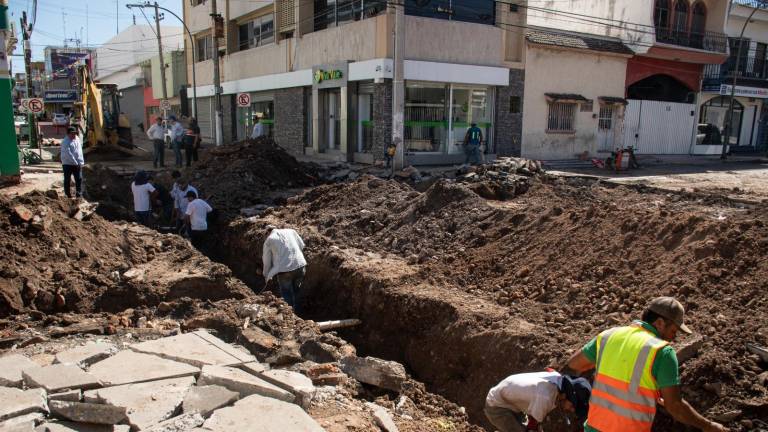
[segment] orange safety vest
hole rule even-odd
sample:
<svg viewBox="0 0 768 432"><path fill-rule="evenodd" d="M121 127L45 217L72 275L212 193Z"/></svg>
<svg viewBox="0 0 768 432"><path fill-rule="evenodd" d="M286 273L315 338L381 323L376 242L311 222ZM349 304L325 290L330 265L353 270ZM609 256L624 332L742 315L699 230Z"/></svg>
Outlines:
<svg viewBox="0 0 768 432"><path fill-rule="evenodd" d="M596 374L592 390L587 425L602 432L650 432L656 412L656 402L660 396L658 385L651 372L656 353L669 343L656 337L639 323L634 323L629 326L613 328L600 333L597 338Z"/></svg>

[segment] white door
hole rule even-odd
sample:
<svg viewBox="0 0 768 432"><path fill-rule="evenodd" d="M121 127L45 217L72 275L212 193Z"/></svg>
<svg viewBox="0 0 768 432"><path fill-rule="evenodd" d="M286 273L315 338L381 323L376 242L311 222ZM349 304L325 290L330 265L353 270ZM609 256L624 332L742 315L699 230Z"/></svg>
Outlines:
<svg viewBox="0 0 768 432"><path fill-rule="evenodd" d="M753 136L753 127L756 123L756 117L757 111L756 106L747 106L745 108L741 128L740 136L738 146L754 146L754 143L752 141Z"/></svg>
<svg viewBox="0 0 768 432"><path fill-rule="evenodd" d="M615 129L616 111L614 105L601 105L599 110L598 127L598 131L597 135L598 141L598 152L610 152L616 148Z"/></svg>
<svg viewBox="0 0 768 432"><path fill-rule="evenodd" d="M624 132L624 146L633 146L637 154L689 154L692 142L696 108L694 104L690 104L640 100L630 100L627 107L626 118L627 126Z"/></svg>

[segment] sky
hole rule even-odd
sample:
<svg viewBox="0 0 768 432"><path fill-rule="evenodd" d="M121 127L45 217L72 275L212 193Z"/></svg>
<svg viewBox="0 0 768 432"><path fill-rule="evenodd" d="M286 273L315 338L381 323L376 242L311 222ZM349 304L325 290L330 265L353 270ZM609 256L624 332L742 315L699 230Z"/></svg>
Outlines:
<svg viewBox="0 0 768 432"><path fill-rule="evenodd" d="M144 9L145 18L138 7L130 10L126 8L125 4L142 4L145 0L37 0L37 17L31 40L33 61L44 61L43 53L46 46L63 46L65 39L80 39L82 47L96 48L117 34L117 29L121 30L133 24L134 16L137 24L146 25L148 20L154 26L154 8ZM33 0L10 0L8 18L15 23L19 40L15 54L23 54L19 21L23 11L27 11L28 19L31 21ZM159 6L172 10L178 15L182 16L182 0L158 0ZM23 57L11 57L13 73L24 72ZM165 14L165 19L161 21L161 25L176 26L182 24L170 14ZM75 42L69 41L68 46L75 46Z"/></svg>

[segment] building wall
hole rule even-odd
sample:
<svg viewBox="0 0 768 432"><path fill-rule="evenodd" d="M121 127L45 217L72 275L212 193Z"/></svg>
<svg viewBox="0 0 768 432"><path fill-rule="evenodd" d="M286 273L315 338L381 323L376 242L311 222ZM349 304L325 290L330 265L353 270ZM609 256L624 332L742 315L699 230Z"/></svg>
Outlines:
<svg viewBox="0 0 768 432"><path fill-rule="evenodd" d="M307 120L308 108L305 102L307 89L302 87L284 89L276 90L274 94L274 108L275 112L274 137L277 144L293 155L303 155L305 146L309 142L307 135Z"/></svg>
<svg viewBox="0 0 768 432"><path fill-rule="evenodd" d="M372 117L373 123L373 144L371 150L373 154L374 160L383 160L384 151L392 141L392 80L387 80L383 83L374 84L373 105L373 113Z"/></svg>
<svg viewBox="0 0 768 432"><path fill-rule="evenodd" d="M153 28L148 25L132 25L122 31L99 47L96 51L95 70L94 74L96 78L106 82L110 81L110 75L123 71L134 65L158 55L157 48L157 40ZM161 26L162 45L164 51L180 50L184 48L182 33L184 28L175 26ZM135 85L135 81L131 83L124 83L128 87Z"/></svg>
<svg viewBox="0 0 768 432"><path fill-rule="evenodd" d="M623 97L627 63L627 58L614 55L608 55L585 51L552 50L529 45L526 56L526 71L523 113L522 156L537 159L572 159L578 154L587 151L593 156L597 150L597 116L593 117L599 110L598 97L603 96ZM576 93L593 100L593 112L582 112L576 108L575 133L547 133L548 104L544 93Z"/></svg>
<svg viewBox="0 0 768 432"><path fill-rule="evenodd" d="M186 68L184 57L184 53L180 51L172 51L164 54L164 58L166 67L166 90L168 98L170 98L178 95L180 86L187 83ZM156 56L151 59L151 67L152 81L155 94L154 95L155 98L162 98L162 89L159 84L161 82L160 57Z"/></svg>
<svg viewBox="0 0 768 432"><path fill-rule="evenodd" d="M122 89L122 95L120 98L120 110L129 118L133 130L136 130L136 126L140 123L145 123L144 90L143 86L134 86L128 88Z"/></svg>
<svg viewBox="0 0 768 432"><path fill-rule="evenodd" d="M513 69L510 72L510 85L503 87L498 87L496 97L494 138L496 153L501 156L520 156L521 152L521 144L523 121L523 109L525 78L525 70ZM519 96L520 100L520 109L518 113L514 113L510 112L510 98Z"/></svg>
<svg viewBox="0 0 768 432"><path fill-rule="evenodd" d="M746 28L743 36L754 41L763 42L768 42L768 11L758 11L753 16L749 24ZM734 4L733 8L727 23L727 34L731 37L737 37L740 35L746 19L752 11L752 8Z"/></svg>
<svg viewBox="0 0 768 432"><path fill-rule="evenodd" d="M504 44L504 30L498 27L487 25L412 16L406 16L406 47L405 58L409 59L478 65L499 66L503 64L505 51Z"/></svg>
<svg viewBox="0 0 768 432"><path fill-rule="evenodd" d="M700 90L700 81L703 68L702 64L687 63L636 56L628 60L626 76L626 85L627 87L645 78L658 74L663 74L671 76L695 91Z"/></svg>

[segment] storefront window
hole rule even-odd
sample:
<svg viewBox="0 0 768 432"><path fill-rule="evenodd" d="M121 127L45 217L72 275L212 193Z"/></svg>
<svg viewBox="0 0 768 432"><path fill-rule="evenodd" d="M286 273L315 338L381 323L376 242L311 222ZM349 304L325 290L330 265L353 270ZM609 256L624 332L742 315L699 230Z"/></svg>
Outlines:
<svg viewBox="0 0 768 432"><path fill-rule="evenodd" d="M496 2L491 0L405 0L405 13L409 15L468 22L493 25L495 22L495 12Z"/></svg>
<svg viewBox="0 0 768 432"><path fill-rule="evenodd" d="M272 138L274 125L274 104L272 100L264 100L260 101L255 101L248 107L237 107L238 117L238 125L240 125L237 133L238 139L244 139L250 136L254 125L253 116L258 115L262 124L264 124L266 135Z"/></svg>
<svg viewBox="0 0 768 432"><path fill-rule="evenodd" d="M474 123L483 131L483 145L487 145L489 134L489 130L491 125L490 110L488 106L488 89L484 88L464 87L454 86L452 94L453 95L451 111L452 115L453 144L448 150L449 153L462 153L464 138L469 127Z"/></svg>

